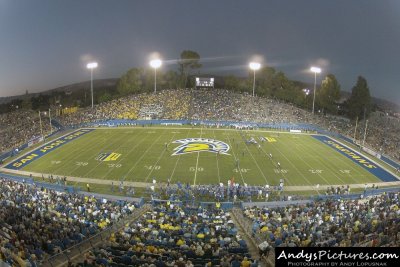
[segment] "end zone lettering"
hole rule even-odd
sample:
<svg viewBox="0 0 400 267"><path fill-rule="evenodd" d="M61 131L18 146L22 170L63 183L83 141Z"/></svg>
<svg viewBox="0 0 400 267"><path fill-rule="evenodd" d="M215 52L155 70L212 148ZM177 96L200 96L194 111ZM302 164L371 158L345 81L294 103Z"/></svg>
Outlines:
<svg viewBox="0 0 400 267"><path fill-rule="evenodd" d="M71 140L75 138L88 132L89 131L91 131L91 129L86 129L82 130L75 132L74 133L63 138L65 140Z"/></svg>
<svg viewBox="0 0 400 267"><path fill-rule="evenodd" d="M19 160L13 163L12 166L16 167L17 168L21 167L21 166L30 161L34 159L37 159L35 158L40 156L37 154L32 153L32 154L27 155Z"/></svg>
<svg viewBox="0 0 400 267"><path fill-rule="evenodd" d="M324 142L333 147L343 152L355 160L362 164L366 167L371 169L372 168L377 168L376 166L357 154L346 148L331 140L324 141Z"/></svg>
<svg viewBox="0 0 400 267"><path fill-rule="evenodd" d="M65 143L65 141L61 140L57 140L59 141L53 142L47 145L41 149L40 150L40 151L45 153L46 152L49 150L54 148L55 147Z"/></svg>
<svg viewBox="0 0 400 267"><path fill-rule="evenodd" d="M365 169L378 178L382 181L386 182L390 182L399 181L398 178L391 173L381 167L376 163L353 150L345 145L338 142L332 139L327 136L321 135L312 135L312 137L316 139L335 150L348 158L360 166Z"/></svg>
<svg viewBox="0 0 400 267"><path fill-rule="evenodd" d="M18 170L24 167L34 160L41 157L46 154L55 149L71 141L72 140L92 131L94 131L94 129L81 129L65 136L59 138L45 145L41 146L30 153L23 156L4 167L9 169Z"/></svg>

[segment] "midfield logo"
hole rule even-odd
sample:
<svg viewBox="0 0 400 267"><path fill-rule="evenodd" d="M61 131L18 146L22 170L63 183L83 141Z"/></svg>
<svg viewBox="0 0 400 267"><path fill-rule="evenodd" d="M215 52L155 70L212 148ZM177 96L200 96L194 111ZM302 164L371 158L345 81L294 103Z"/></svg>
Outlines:
<svg viewBox="0 0 400 267"><path fill-rule="evenodd" d="M184 139L176 140L172 143L182 144L175 148L174 149L175 152L171 156L200 152L209 152L221 154L230 155L227 153L230 149L229 145L224 142L218 140L202 138L188 138Z"/></svg>

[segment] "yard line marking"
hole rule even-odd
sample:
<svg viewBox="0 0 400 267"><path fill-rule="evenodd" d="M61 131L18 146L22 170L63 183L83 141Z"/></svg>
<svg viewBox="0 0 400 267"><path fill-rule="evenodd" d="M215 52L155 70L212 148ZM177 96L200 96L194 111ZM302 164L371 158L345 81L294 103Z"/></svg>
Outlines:
<svg viewBox="0 0 400 267"><path fill-rule="evenodd" d="M354 162L350 161L352 160L348 161L346 160L348 159L341 154L340 155L339 157L335 155L336 156L328 157L324 157L327 158L332 158L343 163L345 166L353 171L357 174L361 176L363 176L363 174L358 168L354 167L359 165L354 164ZM353 180L355 184L359 183L360 182L355 179L355 176L351 175L350 178L351 179ZM314 149L315 153L319 152L318 151Z"/></svg>
<svg viewBox="0 0 400 267"><path fill-rule="evenodd" d="M120 138L117 138L113 141L115 142L110 142L109 145L106 146L106 148L114 148L114 144L119 142L121 140L125 138L125 135L121 134ZM94 170L98 168L102 163L102 161L99 161L95 166L86 173L83 177L90 177L89 174ZM118 145L118 148L122 146L121 144L119 147ZM102 150L106 150L104 147ZM108 138L107 141L109 140Z"/></svg>
<svg viewBox="0 0 400 267"><path fill-rule="evenodd" d="M313 169L313 167L306 161L300 156L297 153L294 155L298 158L306 165L311 169ZM329 185L332 185L327 181L329 180L326 180L324 176L323 176L319 173L316 174L321 178ZM297 150L299 150L298 148Z"/></svg>
<svg viewBox="0 0 400 267"><path fill-rule="evenodd" d="M196 185L197 172L199 159L200 152L197 152L197 158L196 162L195 173L193 185Z"/></svg>
<svg viewBox="0 0 400 267"><path fill-rule="evenodd" d="M279 153L288 161L290 165L292 165L297 172L303 177L305 181L307 181L309 185L314 187L307 178L303 175L301 171L299 171L295 165L278 149L275 148L278 152ZM319 191L315 189L313 190L316 191L319 195ZM275 146L272 142L272 146L274 147Z"/></svg>
<svg viewBox="0 0 400 267"><path fill-rule="evenodd" d="M219 153L214 153L216 154L215 157L216 155L217 170L218 175L219 183L221 183L220 173L219 164ZM215 131L213 130L214 139L216 139Z"/></svg>
<svg viewBox="0 0 400 267"><path fill-rule="evenodd" d="M171 174L169 178L170 183L171 182L177 166L180 159L182 155L183 154L179 154L177 159L175 163L174 169L173 169ZM192 129L188 129L187 133L186 138L188 138Z"/></svg>
<svg viewBox="0 0 400 267"><path fill-rule="evenodd" d="M263 146L260 146L260 148L265 155L266 155L267 159L269 159L272 163L275 168L279 168L280 169L278 165L268 154L264 149ZM282 175L283 179L284 179L290 187L291 184L290 179L287 178L285 174L286 173L280 172L279 175Z"/></svg>
<svg viewBox="0 0 400 267"><path fill-rule="evenodd" d="M146 139L144 138L143 138L139 141L141 142L135 142L135 144L132 148L128 150L128 153L123 157L119 157L121 158L114 163L117 163L119 164L122 163L125 159L129 159L129 155ZM128 140L135 139L137 138L139 134L137 132L136 135L132 135ZM109 168L111 169L102 177L104 179L109 173L113 171L113 168Z"/></svg>
<svg viewBox="0 0 400 267"><path fill-rule="evenodd" d="M48 172L47 170L48 168L51 173L55 174L61 169L62 169L69 165L72 161L72 158L70 161L70 157L71 158L77 154L76 152L81 150L80 148L76 148L71 150L70 153L67 153L65 158L61 164L59 164L57 168L52 170L51 167L51 165L46 165L45 169L39 168L43 171L41 172ZM51 153L51 154L53 158L59 156L59 154L62 154L62 150L56 151L58 150L56 150ZM95 141L93 140L89 140L89 144L91 144ZM43 162L38 165L38 167L45 163ZM60 175L64 175L66 174L61 174L60 172ZM95 132L97 131L92 131L92 133ZM72 143L77 140L74 140ZM73 171L76 169L75 167ZM55 154L52 153L56 152L55 153Z"/></svg>
<svg viewBox="0 0 400 267"><path fill-rule="evenodd" d="M159 134L157 139L151 144L141 156L130 169L126 175L124 176L127 177L130 173L137 165L147 153L160 138L162 135L163 134ZM163 133L165 130L164 128L164 130Z"/></svg>
<svg viewBox="0 0 400 267"><path fill-rule="evenodd" d="M153 164L153 166L157 165L160 160L167 150L165 148L161 153L162 154L158 157L157 161ZM148 179L154 170L154 168L152 168L149 173L145 179L145 181L146 183ZM177 133L174 133L169 142L170 144L171 142L174 138L176 134Z"/></svg>
<svg viewBox="0 0 400 267"><path fill-rule="evenodd" d="M70 153L68 155L68 160L64 160L66 161L64 162L73 163L76 161L73 157L77 156L76 155L75 151L81 151L80 147L79 149L74 150ZM89 156L92 152L91 150L87 150L80 154L80 156L85 156L82 160L83 161L87 162L88 160L86 154ZM73 173L81 167L84 167L82 166L78 166L69 171L69 173L70 176L74 176ZM95 143L97 138L93 138L89 144ZM103 140L105 145L106 142L107 144L107 140ZM89 143L85 143L85 148L86 146ZM71 157L69 156L72 155ZM60 168L62 167L61 165ZM84 175L83 177L85 177Z"/></svg>
<svg viewBox="0 0 400 267"><path fill-rule="evenodd" d="M267 184L269 183L268 180L258 164L256 160L251 152L248 147L248 145L245 145L245 146L247 150L251 156L254 162L261 173Z"/></svg>
<svg viewBox="0 0 400 267"><path fill-rule="evenodd" d="M198 166L200 152L197 152L197 156L195 173L194 178L193 185L196 185L197 174ZM201 127L200 139L202 136L203 132L203 128Z"/></svg>
<svg viewBox="0 0 400 267"><path fill-rule="evenodd" d="M232 144L231 146L230 136L232 135L229 135L231 134L227 135L228 141L229 144L232 149L232 151L234 158L234 159L236 163L237 159L235 152L234 152ZM243 176L243 172L242 174L240 166L237 166L238 171L240 174L243 184L245 184L244 178Z"/></svg>
<svg viewBox="0 0 400 267"><path fill-rule="evenodd" d="M347 184L339 177L341 176L336 175L336 170L332 167L329 166L325 161L326 160L320 160L321 164L331 171L332 171L333 175L340 180L343 184ZM311 150L317 155L322 155L317 151L319 150L313 149L313 145L309 146L306 146L307 148ZM358 182L354 180L352 176L350 176L350 177L353 181ZM303 160L302 158L303 162L305 162L304 159ZM299 150L298 148L295 149ZM324 159L326 158L324 157L323 157ZM341 156L340 159L341 161Z"/></svg>

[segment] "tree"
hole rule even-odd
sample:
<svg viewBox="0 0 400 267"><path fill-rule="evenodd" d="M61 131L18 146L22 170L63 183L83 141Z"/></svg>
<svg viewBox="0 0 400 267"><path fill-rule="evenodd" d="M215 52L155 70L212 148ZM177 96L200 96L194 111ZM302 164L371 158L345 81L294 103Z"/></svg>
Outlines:
<svg viewBox="0 0 400 267"><path fill-rule="evenodd" d="M167 72L162 76L162 79L163 83L162 83L165 87L170 89L174 89L179 87L179 76L177 72L171 70Z"/></svg>
<svg viewBox="0 0 400 267"><path fill-rule="evenodd" d="M275 69L271 67L266 66L262 68L256 74L257 89L257 93L261 95L269 96L273 95L274 88L274 84L273 80L276 73ZM253 75L253 73L250 74Z"/></svg>
<svg viewBox="0 0 400 267"><path fill-rule="evenodd" d="M236 91L240 91L240 81L238 77L231 75L224 77L224 87L229 90Z"/></svg>
<svg viewBox="0 0 400 267"><path fill-rule="evenodd" d="M349 117L353 119L357 117L362 118L363 118L364 114L368 116L371 110L371 98L369 90L366 79L364 77L360 76L359 76L356 84L352 89L351 97L349 99L347 103L348 105L348 112Z"/></svg>
<svg viewBox="0 0 400 267"><path fill-rule="evenodd" d="M335 114L337 113L337 107L336 103L340 98L340 85L337 80L335 76L332 74L328 74L324 80L322 81L321 88L317 93L319 106L324 109L330 113Z"/></svg>
<svg viewBox="0 0 400 267"><path fill-rule="evenodd" d="M142 77L143 73L142 69L137 68L133 68L129 70L123 75L122 75L118 83L117 88L118 92L122 95L126 95L136 93L138 93L142 91L143 84Z"/></svg>
<svg viewBox="0 0 400 267"><path fill-rule="evenodd" d="M181 77L181 84L185 89L187 84L187 79L190 73L190 70L195 69L201 68L202 65L199 63L200 57L200 56L197 52L189 50L183 50L180 56L180 59L178 63L179 65L179 69Z"/></svg>
<svg viewBox="0 0 400 267"><path fill-rule="evenodd" d="M100 103L107 102L112 100L112 97L110 93L106 92L103 93L103 94L98 97L98 103Z"/></svg>
<svg viewBox="0 0 400 267"><path fill-rule="evenodd" d="M50 105L49 102L50 96L48 95L39 94L37 97L32 97L31 99L32 105L32 109L35 110L48 110Z"/></svg>
<svg viewBox="0 0 400 267"><path fill-rule="evenodd" d="M155 72L153 68L147 68L143 70L142 71L142 76L141 74L142 82L142 91L149 92L153 92L154 90L154 84ZM159 71L157 71L157 87L159 87L159 82L161 79L162 73Z"/></svg>

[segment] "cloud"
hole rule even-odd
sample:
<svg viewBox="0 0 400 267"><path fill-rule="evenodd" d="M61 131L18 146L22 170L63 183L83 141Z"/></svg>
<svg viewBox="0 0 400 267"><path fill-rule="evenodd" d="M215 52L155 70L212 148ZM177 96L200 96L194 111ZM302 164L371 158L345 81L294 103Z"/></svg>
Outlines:
<svg viewBox="0 0 400 267"><path fill-rule="evenodd" d="M317 59L313 65L317 66L322 69L328 69L330 65L330 61L328 59L322 58L318 58L320 59Z"/></svg>

